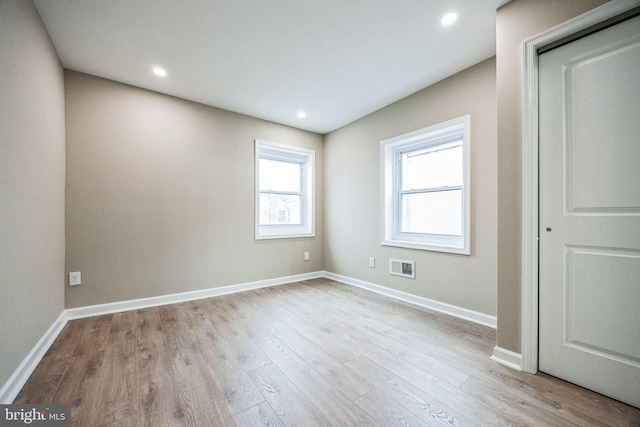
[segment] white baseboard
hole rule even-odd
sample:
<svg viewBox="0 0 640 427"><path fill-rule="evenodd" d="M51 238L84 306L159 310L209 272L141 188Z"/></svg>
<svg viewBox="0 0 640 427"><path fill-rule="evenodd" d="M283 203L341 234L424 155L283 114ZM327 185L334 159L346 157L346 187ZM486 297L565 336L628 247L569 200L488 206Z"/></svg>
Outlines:
<svg viewBox="0 0 640 427"><path fill-rule="evenodd" d="M33 372L67 322L65 311L64 310L48 329L23 360L18 367L0 390L0 404L11 404Z"/></svg>
<svg viewBox="0 0 640 427"><path fill-rule="evenodd" d="M323 271L276 278L246 283L199 290L124 301L67 309L66 311L69 320L100 315L164 305L231 294L256 289L280 285L317 278L324 277Z"/></svg>
<svg viewBox="0 0 640 427"><path fill-rule="evenodd" d="M8 404L12 403L51 345L69 320L144 308L188 301L224 295L262 288L286 284L311 279L324 277L324 272L321 271L240 284L153 297L67 309L62 312L58 318L45 333L3 386L0 390L0 404Z"/></svg>
<svg viewBox="0 0 640 427"><path fill-rule="evenodd" d="M470 321L476 323L493 328L497 328L497 320L496 316L489 315L452 305L422 297L389 288L364 281L344 276L329 272L323 274L327 278L351 285L359 287L426 308Z"/></svg>
<svg viewBox="0 0 640 427"><path fill-rule="evenodd" d="M522 371L522 355L500 347L496 346L494 348L493 355L489 358L492 360L503 365L517 370Z"/></svg>

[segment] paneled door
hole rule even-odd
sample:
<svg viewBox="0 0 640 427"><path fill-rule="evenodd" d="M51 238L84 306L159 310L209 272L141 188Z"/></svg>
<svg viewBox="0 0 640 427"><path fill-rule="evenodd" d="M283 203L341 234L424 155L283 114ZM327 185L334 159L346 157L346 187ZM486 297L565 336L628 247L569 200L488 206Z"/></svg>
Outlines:
<svg viewBox="0 0 640 427"><path fill-rule="evenodd" d="M539 370L640 408L640 16L539 55L539 76L539 228Z"/></svg>

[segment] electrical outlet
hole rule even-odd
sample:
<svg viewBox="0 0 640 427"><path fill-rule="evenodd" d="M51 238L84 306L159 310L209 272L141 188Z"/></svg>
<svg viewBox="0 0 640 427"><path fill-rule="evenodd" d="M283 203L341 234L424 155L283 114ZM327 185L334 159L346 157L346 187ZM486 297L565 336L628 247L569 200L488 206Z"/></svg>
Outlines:
<svg viewBox="0 0 640 427"><path fill-rule="evenodd" d="M81 283L81 272L70 272L69 275L69 286L73 286L80 285Z"/></svg>
<svg viewBox="0 0 640 427"><path fill-rule="evenodd" d="M308 251L305 251L304 254L304 260L307 261L310 259L310 256Z"/></svg>
<svg viewBox="0 0 640 427"><path fill-rule="evenodd" d="M369 267L371 268L375 268L375 258L373 257L369 257Z"/></svg>

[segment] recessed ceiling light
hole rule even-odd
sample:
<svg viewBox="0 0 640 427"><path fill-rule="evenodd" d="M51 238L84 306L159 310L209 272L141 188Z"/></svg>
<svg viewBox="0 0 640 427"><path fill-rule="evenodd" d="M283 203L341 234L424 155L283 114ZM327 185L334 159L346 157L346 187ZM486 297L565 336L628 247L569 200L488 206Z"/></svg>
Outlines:
<svg viewBox="0 0 640 427"><path fill-rule="evenodd" d="M442 25L448 26L449 25L453 24L457 19L457 14L453 12L452 12L443 16L441 20Z"/></svg>
<svg viewBox="0 0 640 427"><path fill-rule="evenodd" d="M302 111L300 111L297 113L297 117L301 119L307 118L306 117L306 112Z"/></svg>
<svg viewBox="0 0 640 427"><path fill-rule="evenodd" d="M153 70L152 70L155 75L159 77L165 77L167 74L166 70L160 67L153 67Z"/></svg>

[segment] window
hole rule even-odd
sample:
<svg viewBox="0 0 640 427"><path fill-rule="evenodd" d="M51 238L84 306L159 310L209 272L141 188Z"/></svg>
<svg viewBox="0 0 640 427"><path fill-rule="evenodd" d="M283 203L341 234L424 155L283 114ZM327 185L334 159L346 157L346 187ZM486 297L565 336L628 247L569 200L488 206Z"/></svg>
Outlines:
<svg viewBox="0 0 640 427"><path fill-rule="evenodd" d="M314 151L259 140L255 140L256 209L256 226L255 239L264 239L302 237L315 236L314 215L314 178L315 156Z"/></svg>
<svg viewBox="0 0 640 427"><path fill-rule="evenodd" d="M469 157L470 152L469 133L469 115L380 142L381 143L382 245L465 254L470 254Z"/></svg>

